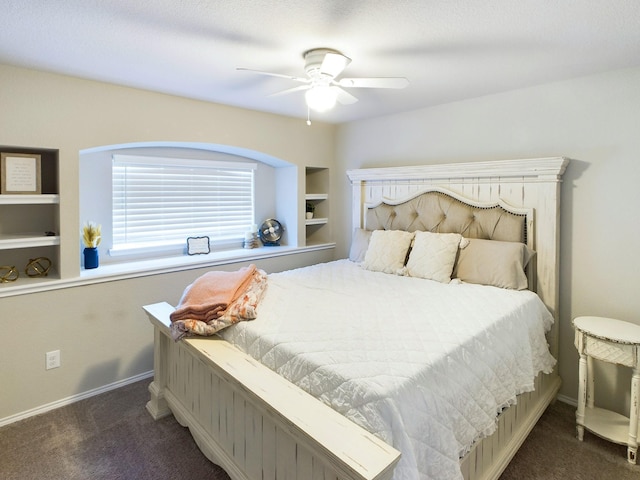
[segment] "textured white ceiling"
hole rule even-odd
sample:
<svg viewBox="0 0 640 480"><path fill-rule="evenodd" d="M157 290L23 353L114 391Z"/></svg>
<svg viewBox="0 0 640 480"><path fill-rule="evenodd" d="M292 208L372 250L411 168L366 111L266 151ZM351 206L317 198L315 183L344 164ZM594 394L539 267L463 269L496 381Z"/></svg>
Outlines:
<svg viewBox="0 0 640 480"><path fill-rule="evenodd" d="M317 120L338 123L423 107L610 70L640 65L640 0L229 0L0 0L0 63L40 69L252 109L306 118L303 92L274 98L267 95L297 85L286 79L262 76L235 70L242 67L303 77L303 51L322 46L339 50L353 60L342 76L405 76L411 83L405 90L351 89L360 101L322 114L311 114Z"/></svg>

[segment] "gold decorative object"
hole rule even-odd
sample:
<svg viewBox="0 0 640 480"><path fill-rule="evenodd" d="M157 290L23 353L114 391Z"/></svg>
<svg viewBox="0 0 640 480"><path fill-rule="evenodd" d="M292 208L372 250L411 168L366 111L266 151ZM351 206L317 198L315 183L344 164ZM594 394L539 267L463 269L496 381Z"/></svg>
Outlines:
<svg viewBox="0 0 640 480"><path fill-rule="evenodd" d="M52 263L50 259L46 257L39 257L34 259L30 259L25 269L26 275L30 277L40 277L47 276L50 269Z"/></svg>
<svg viewBox="0 0 640 480"><path fill-rule="evenodd" d="M0 266L0 283L6 283L15 281L18 279L19 275L18 271L15 266Z"/></svg>

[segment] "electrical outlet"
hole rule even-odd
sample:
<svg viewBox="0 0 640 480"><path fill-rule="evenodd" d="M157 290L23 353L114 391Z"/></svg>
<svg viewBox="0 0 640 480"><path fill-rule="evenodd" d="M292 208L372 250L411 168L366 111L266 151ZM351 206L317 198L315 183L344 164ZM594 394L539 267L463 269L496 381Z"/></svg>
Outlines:
<svg viewBox="0 0 640 480"><path fill-rule="evenodd" d="M56 351L47 352L46 355L46 368L47 370L60 367L61 364L60 359L60 350L54 350Z"/></svg>

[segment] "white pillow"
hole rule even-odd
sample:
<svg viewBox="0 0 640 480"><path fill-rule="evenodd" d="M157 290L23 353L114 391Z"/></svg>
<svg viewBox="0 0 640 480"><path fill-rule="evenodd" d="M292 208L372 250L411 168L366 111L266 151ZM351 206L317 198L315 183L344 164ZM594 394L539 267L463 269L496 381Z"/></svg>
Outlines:
<svg viewBox="0 0 640 480"><path fill-rule="evenodd" d="M373 230L362 266L369 270L395 274L403 274L404 267L407 254L414 236L414 232L410 232L395 230Z"/></svg>
<svg viewBox="0 0 640 480"><path fill-rule="evenodd" d="M434 280L443 283L449 283L462 237L460 234L452 233L448 233L416 232L413 246L408 260L406 269L409 276L417 277Z"/></svg>
<svg viewBox="0 0 640 480"><path fill-rule="evenodd" d="M364 260L371 236L372 231L370 231L358 228L355 228L353 233L349 255L349 259L354 262L360 263Z"/></svg>

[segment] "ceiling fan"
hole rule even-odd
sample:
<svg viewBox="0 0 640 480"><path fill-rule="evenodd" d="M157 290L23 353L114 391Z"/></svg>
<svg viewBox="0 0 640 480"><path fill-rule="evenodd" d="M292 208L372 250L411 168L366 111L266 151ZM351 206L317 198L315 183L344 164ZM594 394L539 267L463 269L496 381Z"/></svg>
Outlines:
<svg viewBox="0 0 640 480"><path fill-rule="evenodd" d="M401 89L406 87L409 83L405 77L389 77L337 78L349 64L352 60L339 52L328 48L317 48L306 51L303 55L307 77L301 77L242 68L237 69L264 75L284 78L303 84L269 95L278 96L300 91L306 91L305 95L306 103L310 109L320 112L328 110L334 106L336 102L343 104L353 104L359 100L343 88L382 88Z"/></svg>

